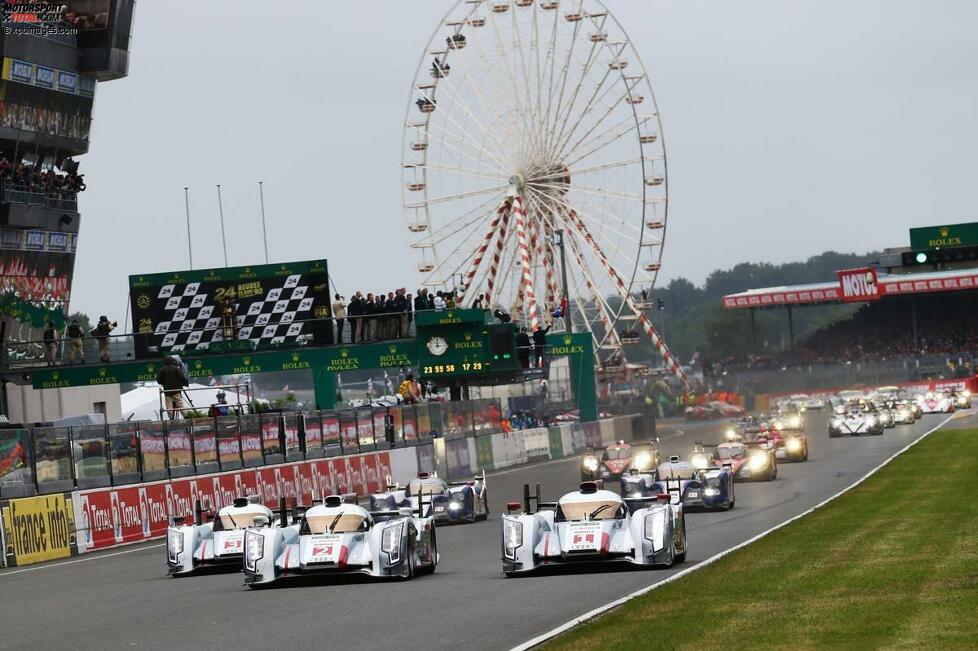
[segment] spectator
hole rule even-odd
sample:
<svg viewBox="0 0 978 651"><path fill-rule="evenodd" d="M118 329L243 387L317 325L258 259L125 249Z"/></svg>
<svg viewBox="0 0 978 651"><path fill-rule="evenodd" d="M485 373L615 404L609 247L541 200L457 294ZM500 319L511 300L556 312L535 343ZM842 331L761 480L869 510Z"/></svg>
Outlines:
<svg viewBox="0 0 978 651"><path fill-rule="evenodd" d="M364 302L362 298L361 292L357 291L353 296L348 305L348 312L351 328L351 343L363 342L364 337L364 321L363 317L364 311Z"/></svg>
<svg viewBox="0 0 978 651"><path fill-rule="evenodd" d="M111 358L109 348L109 336L112 330L117 326L117 322L109 322L106 316L102 315L94 330L90 334L97 339L99 349L100 361L105 362L109 362Z"/></svg>
<svg viewBox="0 0 978 651"><path fill-rule="evenodd" d="M552 324L544 328L537 326L532 335L535 357L535 364L536 368L544 368L544 355L547 345L546 335L552 327Z"/></svg>
<svg viewBox="0 0 978 651"><path fill-rule="evenodd" d="M72 319L67 331L69 342L69 364L73 364L77 355L81 363L85 363L85 356L83 342L84 332L76 319Z"/></svg>
<svg viewBox="0 0 978 651"><path fill-rule="evenodd" d="M400 396L405 404L417 404L420 394L420 389L415 381L412 373L408 373L405 378L401 383L398 390Z"/></svg>
<svg viewBox="0 0 978 651"><path fill-rule="evenodd" d="M346 314L346 305L343 297L337 293L334 300L332 307L333 316L336 322L336 343L343 343L343 331Z"/></svg>
<svg viewBox="0 0 978 651"><path fill-rule="evenodd" d="M54 323L49 321L46 328L43 332L43 340L45 351L45 359L49 365L54 365L57 351L57 334Z"/></svg>
<svg viewBox="0 0 978 651"><path fill-rule="evenodd" d="M375 341L377 338L377 321L379 313L376 308L376 304L372 293L368 293L364 302L363 308L364 312L364 318L366 322L366 341Z"/></svg>
<svg viewBox="0 0 978 651"><path fill-rule="evenodd" d="M429 309L427 290L420 287L414 300L414 311L417 312L424 311Z"/></svg>
<svg viewBox="0 0 978 651"><path fill-rule="evenodd" d="M531 341L529 336L525 327L521 327L520 330L516 336L516 350L521 369L528 369L530 364L530 357Z"/></svg>
<svg viewBox="0 0 978 651"><path fill-rule="evenodd" d="M175 358L168 355L164 360L164 365L157 375L156 380L164 392L165 409L171 420L178 418L183 418L183 412L184 406L182 396L183 388L189 385L186 376L179 366Z"/></svg>
<svg viewBox="0 0 978 651"><path fill-rule="evenodd" d="M408 315L410 308L410 304L405 294L405 288L400 288L394 297L393 304L393 308L396 313L395 320L396 318L395 333L396 338L402 338L407 336L409 326L408 321Z"/></svg>
<svg viewBox="0 0 978 651"><path fill-rule="evenodd" d="M445 310L447 304L442 292L440 291L436 293L436 294L433 300L433 309L438 310Z"/></svg>

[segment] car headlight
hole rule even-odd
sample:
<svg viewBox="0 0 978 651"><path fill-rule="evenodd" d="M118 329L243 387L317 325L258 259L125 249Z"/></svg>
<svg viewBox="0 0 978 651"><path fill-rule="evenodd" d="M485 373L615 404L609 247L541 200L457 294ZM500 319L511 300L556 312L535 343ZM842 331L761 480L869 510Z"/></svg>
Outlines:
<svg viewBox="0 0 978 651"><path fill-rule="evenodd" d="M264 546L264 536L246 530L244 543L245 553L245 565L248 569L255 570L258 561L263 558Z"/></svg>
<svg viewBox="0 0 978 651"><path fill-rule="evenodd" d="M507 558L516 559L516 550L522 546L523 538L523 524L517 520L503 519L503 548L504 554Z"/></svg>
<svg viewBox="0 0 978 651"><path fill-rule="evenodd" d="M765 452L755 451L750 456L749 462L751 470L756 471L763 470L768 464L768 456Z"/></svg>
<svg viewBox="0 0 978 651"><path fill-rule="evenodd" d="M450 502L447 508L451 511L456 511L462 509L463 507L462 503L458 502Z"/></svg>
<svg viewBox="0 0 978 651"><path fill-rule="evenodd" d="M792 452L796 452L800 451L802 447L802 443L800 439L796 438L792 438L787 441L786 446L788 450Z"/></svg>
<svg viewBox="0 0 978 651"><path fill-rule="evenodd" d="M643 470L647 469L651 464L652 459L650 453L643 451L636 455L632 465L635 469Z"/></svg>
<svg viewBox="0 0 978 651"><path fill-rule="evenodd" d="M727 428L724 433L727 440L734 440L737 436L736 430L733 428Z"/></svg>
<svg viewBox="0 0 978 651"><path fill-rule="evenodd" d="M692 465L696 468L701 470L707 468L709 464L706 455L700 454L693 454L690 459Z"/></svg>
<svg viewBox="0 0 978 651"><path fill-rule="evenodd" d="M664 538L665 525L666 521L666 513L664 509L660 509L653 513L646 515L645 520L645 538L652 543L653 551L659 551L664 547L661 543Z"/></svg>
<svg viewBox="0 0 978 651"><path fill-rule="evenodd" d="M583 467L587 470L593 472L597 470L599 465L597 458L593 457L585 457L582 462Z"/></svg>
<svg viewBox="0 0 978 651"><path fill-rule="evenodd" d="M719 495L720 491L719 490L715 488L707 487L704 491L704 495L712 497L713 496L715 496Z"/></svg>
<svg viewBox="0 0 978 651"><path fill-rule="evenodd" d="M168 530L167 537L167 546L169 554L174 557L179 555L183 552L184 544L184 537L182 532L174 530Z"/></svg>
<svg viewBox="0 0 978 651"><path fill-rule="evenodd" d="M800 417L796 416L791 418L789 422L791 427L800 427L801 425L801 421Z"/></svg>
<svg viewBox="0 0 978 651"><path fill-rule="evenodd" d="M388 554L391 563L395 563L400 560L401 540L403 531L404 523L402 522L386 527L382 534L382 551Z"/></svg>
<svg viewBox="0 0 978 651"><path fill-rule="evenodd" d="M965 398L967 398L971 396L971 394L970 390L964 389L963 391L962 389L961 395Z"/></svg>
<svg viewBox="0 0 978 651"><path fill-rule="evenodd" d="M963 406L967 403L967 399L963 396L959 396L957 400L958 404Z"/></svg>

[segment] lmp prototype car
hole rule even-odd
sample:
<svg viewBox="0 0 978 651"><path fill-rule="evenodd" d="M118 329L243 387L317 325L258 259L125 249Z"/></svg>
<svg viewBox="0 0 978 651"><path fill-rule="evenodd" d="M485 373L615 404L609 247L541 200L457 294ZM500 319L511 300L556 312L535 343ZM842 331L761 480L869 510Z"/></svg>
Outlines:
<svg viewBox="0 0 978 651"><path fill-rule="evenodd" d="M565 494L555 503L542 503L538 484L535 498L531 497L528 484L524 486L524 504L510 503L507 514L502 517L502 561L504 573L508 576L529 572L545 565L559 565L620 562L646 566L668 567L685 560L687 549L685 514L681 503L672 504L667 494L660 495L652 502L631 510L626 506L627 500L616 493L598 488L597 481L581 482L580 490ZM538 511L532 511L534 501Z"/></svg>
<svg viewBox="0 0 978 651"><path fill-rule="evenodd" d="M376 512L371 512L356 504L346 502L343 496L326 497L323 503L309 508L297 522L283 527L260 526L247 529L244 536L244 572L246 585L253 588L265 586L286 577L326 575L364 574L372 577L409 579L419 574L434 572L439 559L433 517L420 515L427 503L422 503L417 512L407 508Z"/></svg>
<svg viewBox="0 0 978 651"><path fill-rule="evenodd" d="M868 435L883 435L884 427L871 404L863 404L837 408L836 412L830 420L828 426L829 437Z"/></svg>
<svg viewBox="0 0 978 651"><path fill-rule="evenodd" d="M946 393L936 392L930 392L918 397L918 402L921 408L922 414L945 413L952 413L955 409L955 399L950 395Z"/></svg>
<svg viewBox="0 0 978 651"><path fill-rule="evenodd" d="M414 511L418 509L419 499L430 505L430 511L425 515L432 515L437 524L470 522L487 519L489 511L485 472L469 481L459 482L446 482L432 473L422 472L404 488L388 483L387 491L370 495L370 511L389 511L407 507Z"/></svg>
<svg viewBox="0 0 978 651"><path fill-rule="evenodd" d="M186 575L204 566L215 566L222 565L235 570L241 569L245 531L248 527L254 527L259 519L264 522L263 526L269 526L275 519L271 510L262 504L253 503L247 498L236 498L232 505L221 508L213 521L204 521L208 518L198 503L196 507L195 523L184 524L184 518L174 518L174 524L167 530L167 566L169 575Z"/></svg>
<svg viewBox="0 0 978 651"><path fill-rule="evenodd" d="M730 465L735 481L770 481L776 479L778 472L775 448L769 443L747 443L740 441L729 441L714 445L707 445L697 442L697 448L704 451L709 448L713 448L709 463L715 466ZM696 454L694 450L694 460Z"/></svg>
<svg viewBox="0 0 978 651"><path fill-rule="evenodd" d="M801 411L796 407L790 405L785 409L780 411L769 418L769 422L773 428L783 432L792 431L803 431L805 423L804 417Z"/></svg>
<svg viewBox="0 0 978 651"><path fill-rule="evenodd" d="M655 473L632 473L621 477L621 494L627 498L629 506L644 504L641 499L648 501L657 499L658 495L665 493L670 495L672 503L681 502L685 510L730 510L735 504L733 473L730 464L719 467L709 467L709 456L700 447L698 453L695 449L690 462L681 461L678 456L671 456L669 461L660 465Z"/></svg>
<svg viewBox="0 0 978 651"><path fill-rule="evenodd" d="M628 470L637 470L642 472L653 470L659 463L659 452L654 446L644 444L631 445L620 440L618 443L603 450L591 451L582 458L581 473L582 481L618 479Z"/></svg>
<svg viewBox="0 0 978 651"><path fill-rule="evenodd" d="M894 400L889 403L890 410L893 414L895 424L913 424L917 418L912 404L906 400Z"/></svg>
<svg viewBox="0 0 978 651"><path fill-rule="evenodd" d="M959 391L952 391L951 394L955 402L955 409L970 409L972 405L971 392L966 389Z"/></svg>

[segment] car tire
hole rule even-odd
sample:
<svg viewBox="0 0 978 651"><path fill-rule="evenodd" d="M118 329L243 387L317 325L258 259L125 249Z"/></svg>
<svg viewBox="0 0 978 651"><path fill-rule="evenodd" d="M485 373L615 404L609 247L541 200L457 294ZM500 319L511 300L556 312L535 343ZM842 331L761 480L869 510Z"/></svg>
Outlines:
<svg viewBox="0 0 978 651"><path fill-rule="evenodd" d="M437 536L434 529L432 531L432 540L431 544L432 548L432 564L414 572L418 576L433 574L435 572L438 562Z"/></svg>
<svg viewBox="0 0 978 651"><path fill-rule="evenodd" d="M830 430L828 434L829 436L829 438L838 438L839 436L839 434L835 433Z"/></svg>
<svg viewBox="0 0 978 651"><path fill-rule="evenodd" d="M483 514L480 517L481 520L487 520L489 515L489 506L487 494L486 490L483 490L482 495L482 499L484 510Z"/></svg>
<svg viewBox="0 0 978 651"><path fill-rule="evenodd" d="M685 525L685 521L683 517L682 541L683 545L683 551L678 554L674 554L673 559L672 565L674 565L685 562L688 550L687 543L688 545L686 534Z"/></svg>
<svg viewBox="0 0 978 651"><path fill-rule="evenodd" d="M807 442L805 446L803 452L802 461L807 461L808 459L808 453Z"/></svg>

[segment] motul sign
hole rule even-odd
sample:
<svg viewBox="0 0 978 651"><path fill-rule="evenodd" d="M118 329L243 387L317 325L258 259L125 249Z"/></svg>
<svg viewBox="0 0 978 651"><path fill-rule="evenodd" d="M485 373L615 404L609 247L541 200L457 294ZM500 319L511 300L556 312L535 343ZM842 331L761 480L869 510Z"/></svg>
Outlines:
<svg viewBox="0 0 978 651"><path fill-rule="evenodd" d="M840 287L840 296L844 302L859 302L879 299L879 294L876 270L870 267L836 271Z"/></svg>

